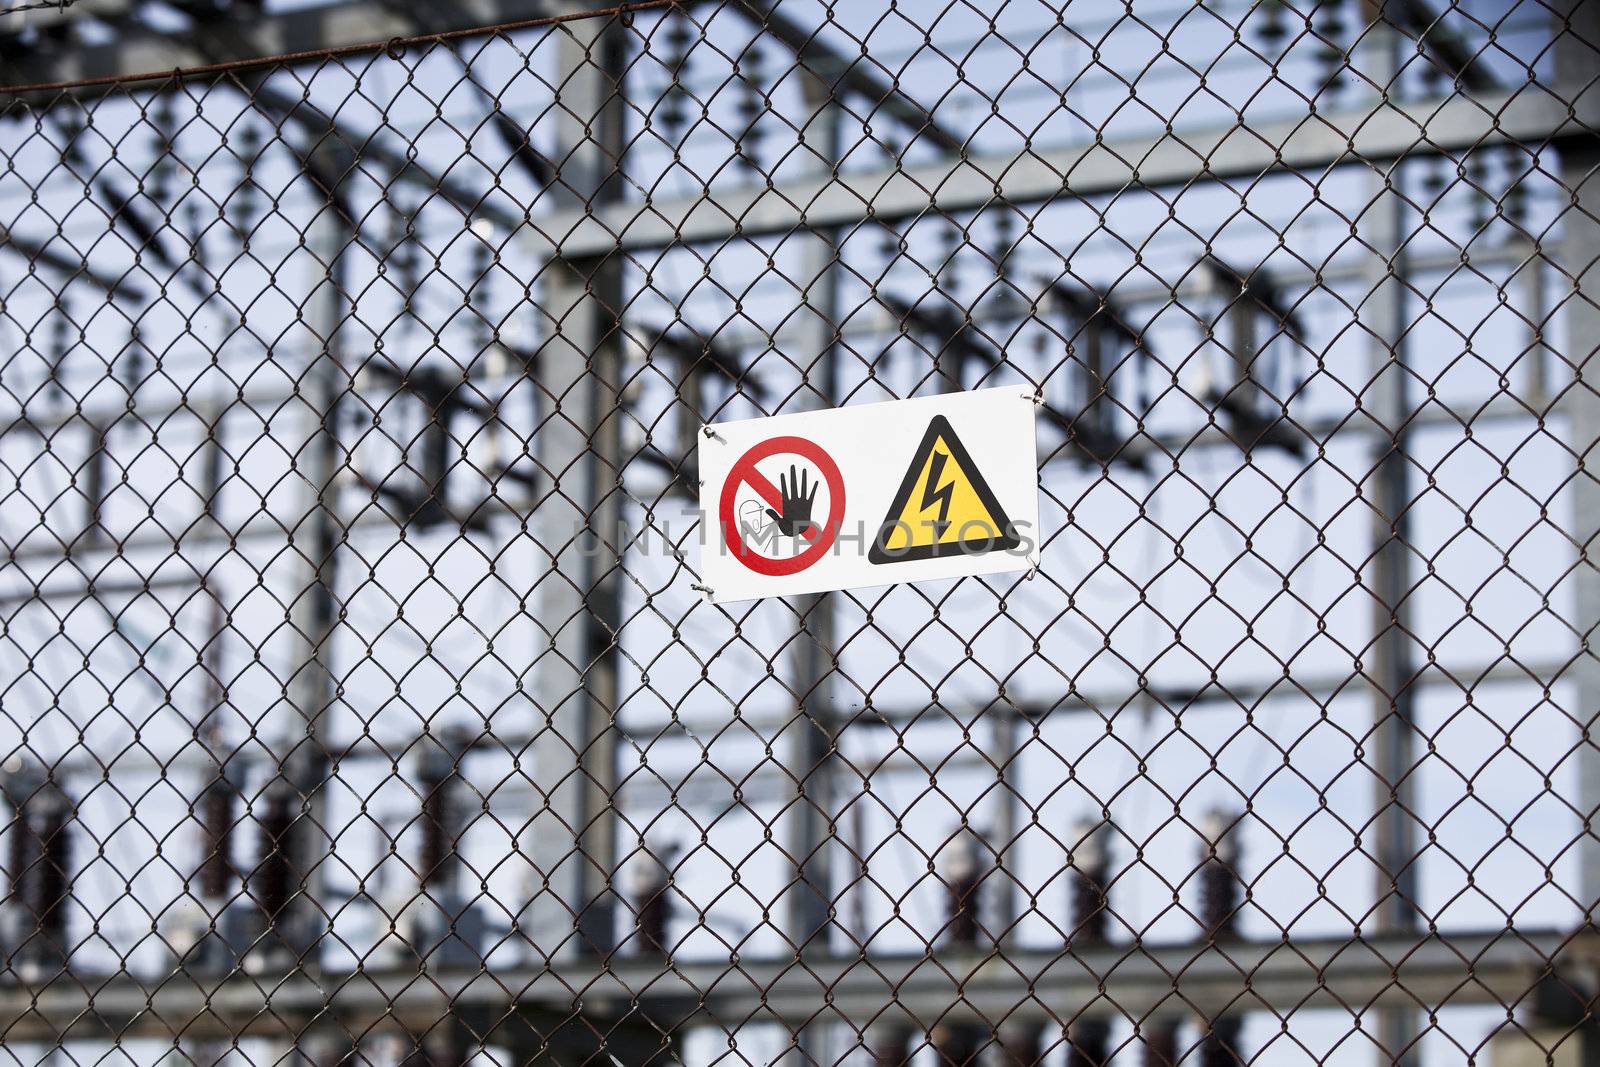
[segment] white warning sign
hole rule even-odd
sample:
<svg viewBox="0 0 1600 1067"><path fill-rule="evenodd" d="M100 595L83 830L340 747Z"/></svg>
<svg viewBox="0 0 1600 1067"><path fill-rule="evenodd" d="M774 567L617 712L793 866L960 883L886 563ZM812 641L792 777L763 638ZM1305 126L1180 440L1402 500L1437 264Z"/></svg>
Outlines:
<svg viewBox="0 0 1600 1067"><path fill-rule="evenodd" d="M715 602L1025 570L1037 566L1039 549L1035 404L1031 389L999 388L706 426L698 449L704 523L701 584Z"/></svg>

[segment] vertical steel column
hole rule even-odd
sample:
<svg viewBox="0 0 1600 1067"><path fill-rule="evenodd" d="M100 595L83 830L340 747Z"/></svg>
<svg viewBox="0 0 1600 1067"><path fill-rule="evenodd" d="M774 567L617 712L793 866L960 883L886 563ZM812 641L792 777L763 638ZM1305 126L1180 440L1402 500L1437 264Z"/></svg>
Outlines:
<svg viewBox="0 0 1600 1067"><path fill-rule="evenodd" d="M1407 454L1409 402L1401 343L1396 340L1387 368L1379 364L1368 407L1381 424L1371 498L1375 511L1375 537L1369 581L1374 600L1374 637L1369 675L1376 681L1371 766L1377 771L1374 851L1378 864L1374 915L1380 930L1406 930L1416 923L1415 820L1408 810L1412 805L1411 775L1415 761L1413 662L1406 601L1411 585L1408 542L1411 483ZM1390 306L1398 317L1405 302L1395 296Z"/></svg>
<svg viewBox="0 0 1600 1067"><path fill-rule="evenodd" d="M1373 599L1373 637L1366 670L1373 683L1373 731L1366 750L1375 779L1371 850L1375 862L1374 903L1369 928L1380 934L1412 930L1417 922L1416 839L1413 811L1415 748L1413 662L1407 602L1411 581L1408 514L1412 493L1407 446L1411 407L1406 352L1408 330L1406 228L1409 215L1401 181L1404 160L1396 160L1387 171L1373 170L1366 244L1373 256L1371 282L1361 321L1372 344L1372 378L1363 401L1374 426L1374 468L1363 494L1373 512L1373 548L1365 584ZM1384 97L1395 91L1402 39L1379 10L1366 32L1369 73ZM1396 1067L1408 1067L1415 1062L1415 1017L1406 1009L1386 1009L1378 1013L1378 1046Z"/></svg>
<svg viewBox="0 0 1600 1067"><path fill-rule="evenodd" d="M1581 554L1574 574L1576 619L1582 650L1574 665L1576 688L1574 713L1583 735L1576 762L1579 813L1584 821L1577 852L1579 868L1575 895L1585 909L1584 922L1593 927L1600 923L1600 801L1600 649L1600 511L1600 347L1600 259L1600 144L1592 133L1560 144L1561 179L1572 200L1562 213L1560 241L1548 252L1562 278L1571 278L1573 293L1563 304L1566 320L1558 353L1573 370L1575 380L1561 395L1560 406L1577 469L1572 482L1572 536ZM1582 96L1600 95L1592 74L1600 65L1600 6L1589 0L1562 0L1553 7L1557 21L1556 60L1558 84L1571 87ZM1554 332L1546 326L1546 344ZM1578 108L1580 99L1564 101Z"/></svg>
<svg viewBox="0 0 1600 1067"><path fill-rule="evenodd" d="M829 952L835 907L833 896L835 855L838 850L836 781L838 713L828 683L837 666L832 593L796 597L797 627L794 655L794 687L799 713L789 732L797 794L786 847L796 867L788 905L788 935L798 953L825 955ZM839 329L837 265L841 257L835 236L825 230L790 239L800 242L802 326L809 336L802 358L809 358L804 372L816 406L830 407L839 401L836 341ZM802 134L806 146L835 174L839 157L839 111L830 85L815 77L805 77L802 84L812 120Z"/></svg>
<svg viewBox="0 0 1600 1067"><path fill-rule="evenodd" d="M539 461L550 480L533 516L538 544L549 557L537 579L538 623L550 637L536 659L535 711L550 724L533 749L534 784L546 797L532 824L533 865L548 886L529 907L529 939L538 958L605 953L615 944L614 911L616 729L622 552L621 335L621 259L604 255L588 261L549 260L541 273L550 337L541 352L542 382L551 400L534 437ZM614 16L573 20L557 27L559 106L555 110L559 142L551 157L561 162L547 193L569 206L593 211L620 199L624 133L622 74L627 45ZM558 14L584 10L579 3L564 3Z"/></svg>
<svg viewBox="0 0 1600 1067"><path fill-rule="evenodd" d="M829 682L837 666L834 594L824 593L795 598L797 631L793 656L794 688L798 713L788 732L796 796L785 845L795 867L786 910L787 935L798 955L827 956L832 948L836 931L835 864L840 847L837 822L839 814L837 748L839 717ZM808 338L802 358L810 358L804 372L814 406L826 408L838 404L840 387L836 348L839 330L837 265L841 255L834 232L817 230L790 239L800 241L802 325ZM814 76L802 78L802 89L812 120L802 133L803 144L836 176L840 147L839 111L831 85ZM799 1067L827 1061L822 1049L826 1028L806 1025L794 1030L792 1062Z"/></svg>
<svg viewBox="0 0 1600 1067"><path fill-rule="evenodd" d="M336 557L343 535L336 509L337 480L343 465L337 435L336 409L352 382L342 362L338 335L350 311L342 273L342 258L353 238L353 226L339 194L339 182L353 160L350 150L330 137L306 154L307 177L319 196L306 240L317 278L305 301L304 322L314 348L298 387L312 425L296 465L308 494L304 514L290 534L301 559L301 585L291 590L287 617L299 644L299 665L284 687L299 729L288 729L278 771L295 805L286 843L291 902L277 921L280 939L306 963L315 963L315 948L329 924L316 885L330 845L325 818L328 765L326 736L338 686L331 667L332 635L337 622Z"/></svg>

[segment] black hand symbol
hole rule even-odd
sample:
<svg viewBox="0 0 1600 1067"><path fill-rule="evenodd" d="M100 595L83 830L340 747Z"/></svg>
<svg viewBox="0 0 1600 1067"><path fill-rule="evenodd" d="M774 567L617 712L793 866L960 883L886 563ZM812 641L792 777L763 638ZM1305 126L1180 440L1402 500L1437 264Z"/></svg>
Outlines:
<svg viewBox="0 0 1600 1067"><path fill-rule="evenodd" d="M781 533L787 536L800 536L812 528L811 514L817 490L817 483L809 483L808 472L803 470L797 476L795 466L791 465L787 479L780 474L781 513L768 507L766 514L776 522Z"/></svg>

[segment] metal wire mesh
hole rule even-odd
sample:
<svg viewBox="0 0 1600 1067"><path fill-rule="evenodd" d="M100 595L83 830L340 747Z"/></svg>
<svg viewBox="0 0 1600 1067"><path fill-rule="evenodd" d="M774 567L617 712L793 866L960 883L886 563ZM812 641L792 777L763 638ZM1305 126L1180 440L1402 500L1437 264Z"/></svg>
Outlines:
<svg viewBox="0 0 1600 1067"><path fill-rule="evenodd" d="M388 0L313 11L179 3L174 24L114 4L0 35L12 85L0 107L0 407L0 745L5 806L0 1043L15 1062L638 1064L1582 1064L1596 1057L1597 757L1595 375L1600 13L1582 2L938 3L659 3L464 31L471 14ZM712 607L700 594L695 441L704 422L1006 384L1038 391L1042 558L1038 572ZM433 35L256 59L321 41L344 10ZM156 45L207 68L163 77L127 74Z"/></svg>

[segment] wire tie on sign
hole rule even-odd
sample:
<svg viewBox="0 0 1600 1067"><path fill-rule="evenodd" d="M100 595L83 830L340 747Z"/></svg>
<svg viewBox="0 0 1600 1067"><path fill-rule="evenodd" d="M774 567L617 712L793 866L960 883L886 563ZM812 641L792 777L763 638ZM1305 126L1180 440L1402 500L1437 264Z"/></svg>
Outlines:
<svg viewBox="0 0 1600 1067"><path fill-rule="evenodd" d="M708 596L714 595L714 590L708 586L696 583L691 583L689 587L691 590L704 593Z"/></svg>
<svg viewBox="0 0 1600 1067"><path fill-rule="evenodd" d="M717 433L711 425L707 424L702 426L702 433L706 438L713 439L725 444L727 443L726 439L721 435Z"/></svg>
<svg viewBox="0 0 1600 1067"><path fill-rule="evenodd" d="M1037 388L1030 394L1025 394L1024 399L1028 400L1036 407L1041 407L1045 404L1042 388Z"/></svg>

